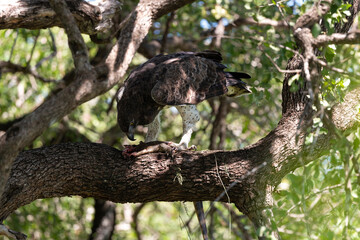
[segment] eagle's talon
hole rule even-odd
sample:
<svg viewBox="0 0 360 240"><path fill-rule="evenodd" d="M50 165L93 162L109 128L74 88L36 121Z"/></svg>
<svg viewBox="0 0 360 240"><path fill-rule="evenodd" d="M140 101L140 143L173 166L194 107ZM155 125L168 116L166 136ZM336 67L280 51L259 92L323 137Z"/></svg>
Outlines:
<svg viewBox="0 0 360 240"><path fill-rule="evenodd" d="M190 150L194 150L194 151L198 148L194 145L193 145L189 147L188 147L184 144L179 144L172 142L167 142L167 143L173 150L175 152Z"/></svg>
<svg viewBox="0 0 360 240"><path fill-rule="evenodd" d="M136 150L136 146L132 145L124 145L124 151L123 149L122 154L124 157L128 157L133 156L133 155Z"/></svg>
<svg viewBox="0 0 360 240"><path fill-rule="evenodd" d="M188 150L196 151L197 150L197 146L193 145L189 147Z"/></svg>

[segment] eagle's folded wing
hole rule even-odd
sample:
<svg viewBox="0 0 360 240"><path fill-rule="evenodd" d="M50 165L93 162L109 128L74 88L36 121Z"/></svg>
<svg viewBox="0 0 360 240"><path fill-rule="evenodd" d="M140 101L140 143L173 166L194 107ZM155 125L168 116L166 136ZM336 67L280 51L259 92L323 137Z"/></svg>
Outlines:
<svg viewBox="0 0 360 240"><path fill-rule="evenodd" d="M219 63L213 61L213 59L204 58L203 56L199 57L185 55L180 57L170 59L162 63L157 68L152 78L156 78L158 80L151 92L151 95L154 101L162 105L176 105L197 104L206 99L224 94L227 92L226 83L226 77L223 70L225 66Z"/></svg>

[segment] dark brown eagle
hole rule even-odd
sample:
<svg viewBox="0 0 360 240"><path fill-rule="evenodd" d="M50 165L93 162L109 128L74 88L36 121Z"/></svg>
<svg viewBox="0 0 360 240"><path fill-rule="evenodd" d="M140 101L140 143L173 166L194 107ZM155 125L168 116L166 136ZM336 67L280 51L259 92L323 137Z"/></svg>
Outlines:
<svg viewBox="0 0 360 240"><path fill-rule="evenodd" d="M159 132L160 122L159 113L165 106L175 106L181 115L183 122L183 135L180 142L176 147L180 149L187 149L196 123L200 118L199 114L196 108L196 104L213 97L224 95L234 97L251 92L246 83L241 80L241 78L250 78L249 74L238 72L224 72L225 66L221 64L222 58L221 53L214 51L205 51L201 52L183 52L166 55L158 55L133 70L118 93L117 97L118 123L122 131L127 135L130 140L134 140L134 133L137 125L149 125L145 142L156 141ZM195 209L201 228L204 240L208 239L202 202L195 202Z"/></svg>
<svg viewBox="0 0 360 240"><path fill-rule="evenodd" d="M134 140L134 133L137 125L148 125L148 133L144 142L155 141L159 132L160 122L159 113L165 106L175 106L181 115L183 122L183 135L178 147L181 149L188 149L190 139L196 123L200 118L199 114L196 108L196 104L213 97L224 95L232 97L251 92L246 83L241 80L241 78L250 78L249 74L238 72L224 72L225 66L221 64L222 58L221 54L216 51L205 51L201 52L182 52L166 55L158 55L144 63L132 71L119 92L117 97L118 123L122 131L127 135L130 140Z"/></svg>

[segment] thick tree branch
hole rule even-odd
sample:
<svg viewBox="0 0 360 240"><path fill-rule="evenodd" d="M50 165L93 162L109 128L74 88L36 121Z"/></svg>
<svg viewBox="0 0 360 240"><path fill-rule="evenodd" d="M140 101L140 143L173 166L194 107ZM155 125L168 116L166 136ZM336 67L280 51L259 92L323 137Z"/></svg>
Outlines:
<svg viewBox="0 0 360 240"><path fill-rule="evenodd" d="M90 64L86 45L82 37L79 29L73 16L67 6L65 0L49 0L50 4L53 9L56 13L58 18L60 18L63 26L64 26L66 33L68 37L68 41L69 47L72 53L73 58L76 71L82 74L85 74L90 71L91 73L91 68Z"/></svg>
<svg viewBox="0 0 360 240"><path fill-rule="evenodd" d="M343 131L347 130L352 129L359 126L360 118L360 109L358 104L360 101L360 89L358 88L348 93L344 98L344 102L338 104L333 107L332 112L332 122L335 124L336 128L337 128Z"/></svg>
<svg viewBox="0 0 360 240"><path fill-rule="evenodd" d="M102 144L86 143L76 143L62 144L21 152L14 162L10 176L0 202L0 222L19 207L40 198L45 198L76 195L105 199L120 203L129 202L172 201L194 201L215 200L224 192L223 182L226 187L233 185L227 192L231 202L235 203L246 214L263 209L270 204L264 195L269 185L274 186L289 172L315 159L331 149L331 136L323 137L318 140L315 146L306 146L297 144L297 133L298 125L302 115L298 113L285 116L276 128L257 143L237 151L212 151L192 152L186 151L177 153L172 157L164 153L154 153L140 156L136 158L124 158L121 151ZM345 97L345 102L334 107L333 118L342 117L345 123L341 131L354 127L354 123L359 124L360 113L343 115L344 111L355 108L360 102L360 90L356 89ZM302 157L301 162L297 158L299 153ZM228 201L226 197L218 200ZM258 168L255 172L251 170Z"/></svg>
<svg viewBox="0 0 360 240"><path fill-rule="evenodd" d="M118 41L112 49L104 65L99 66L96 70L97 72L89 72L84 75L80 74L70 85L55 95L51 97L32 113L28 115L21 121L15 124L4 134L0 136L0 193L2 193L11 167L12 162L20 150L29 144L47 128L51 124L57 121L81 104L105 92L117 84L124 75L137 49L151 26L153 19L160 16L160 13L165 14L193 1L192 0L182 1L176 1L164 0L155 2L147 0L142 0L131 14L131 16L124 25L122 32Z"/></svg>
<svg viewBox="0 0 360 240"><path fill-rule="evenodd" d="M331 35L319 35L317 38L313 39L312 44L317 47L318 47L330 44L356 44L360 43L360 32L356 31L358 32L352 32L344 34L339 33L335 33Z"/></svg>
<svg viewBox="0 0 360 240"><path fill-rule="evenodd" d="M50 6L49 1L45 0L14 0L10 1L2 1L0 8L0 29L11 29L20 28L39 29L57 26L62 26L61 19L58 18ZM120 6L119 2L115 0L107 1L103 3L99 1L88 3L83 0L66 0L67 4L72 14L73 14L82 33L93 34L107 30L111 28L113 24L111 18L116 12L120 10Z"/></svg>
<svg viewBox="0 0 360 240"><path fill-rule="evenodd" d="M319 21L322 17L324 15L330 10L330 5L331 7L332 0L324 0L322 1L317 1L312 8L300 17L298 19L294 27L295 32L298 28L311 28L314 24L319 22Z"/></svg>

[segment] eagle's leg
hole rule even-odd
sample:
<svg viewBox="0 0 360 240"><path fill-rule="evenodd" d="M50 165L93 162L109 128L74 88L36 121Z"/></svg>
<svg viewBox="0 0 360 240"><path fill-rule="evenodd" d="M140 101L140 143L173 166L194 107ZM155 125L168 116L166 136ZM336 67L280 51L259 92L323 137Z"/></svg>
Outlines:
<svg viewBox="0 0 360 240"><path fill-rule="evenodd" d="M176 107L180 114L183 120L183 135L181 140L179 144L179 148L184 149L188 149L188 147L191 137L192 132L195 130L195 124L200 120L200 116L198 111L195 105L187 105L183 106L178 106ZM198 218L202 234L204 240L208 240L208 236L207 231L205 216L202 202L200 200L199 202L195 202L193 203L195 208L196 214Z"/></svg>
<svg viewBox="0 0 360 240"><path fill-rule="evenodd" d="M145 142L149 142L156 141L160 131L160 112L155 118L153 122L151 122L148 126L148 130L145 138Z"/></svg>
<svg viewBox="0 0 360 240"><path fill-rule="evenodd" d="M195 124L200 120L200 116L198 110L197 110L195 105L185 105L181 106L176 106L176 107L180 114L182 118L183 122L183 135L179 144L179 148L182 149L188 149L188 148L192 133L195 129Z"/></svg>

